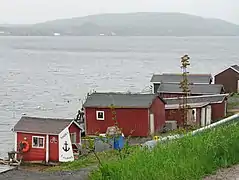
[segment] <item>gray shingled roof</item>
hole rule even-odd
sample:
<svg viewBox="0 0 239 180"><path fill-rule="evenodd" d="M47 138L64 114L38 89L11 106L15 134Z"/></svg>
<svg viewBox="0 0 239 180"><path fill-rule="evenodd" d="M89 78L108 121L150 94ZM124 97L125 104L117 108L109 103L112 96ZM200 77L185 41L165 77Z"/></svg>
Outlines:
<svg viewBox="0 0 239 180"><path fill-rule="evenodd" d="M198 108L203 107L208 105L210 103L188 103L187 105L191 108ZM166 110L175 109L179 109L180 108L179 104L167 104L165 107Z"/></svg>
<svg viewBox="0 0 239 180"><path fill-rule="evenodd" d="M234 65L230 67L234 68L237 72L238 71L239 73L239 66L238 65Z"/></svg>
<svg viewBox="0 0 239 180"><path fill-rule="evenodd" d="M223 101L224 101L224 99L229 95L227 94L219 94L215 95L211 95L197 96L188 96L187 101L189 103L219 103ZM182 103L182 98L164 98L164 99L168 105L178 104Z"/></svg>
<svg viewBox="0 0 239 180"><path fill-rule="evenodd" d="M192 94L220 94L223 89L223 85L217 84L191 84L193 85L189 85L190 90ZM160 93L182 93L182 89L180 89L180 85L178 84L166 83L162 83L159 87L157 92Z"/></svg>
<svg viewBox="0 0 239 180"><path fill-rule="evenodd" d="M32 117L28 117L24 116L17 122L18 123L14 126L13 131L18 132L28 132L46 134L58 134L68 126L73 120L74 119L60 119L46 118Z"/></svg>
<svg viewBox="0 0 239 180"><path fill-rule="evenodd" d="M155 94L135 94L115 93L97 93L97 92L88 96L84 104L82 105L85 107L110 107L111 105L112 104L117 107L126 107L131 108L129 107L138 108L149 108L153 101L156 96Z"/></svg>
<svg viewBox="0 0 239 180"><path fill-rule="evenodd" d="M164 73L166 74L154 74L152 77L150 82L154 82L171 83L178 83L182 81L182 75L180 74L168 74ZM188 77L189 82L192 83L209 83L212 78L211 74L189 74Z"/></svg>

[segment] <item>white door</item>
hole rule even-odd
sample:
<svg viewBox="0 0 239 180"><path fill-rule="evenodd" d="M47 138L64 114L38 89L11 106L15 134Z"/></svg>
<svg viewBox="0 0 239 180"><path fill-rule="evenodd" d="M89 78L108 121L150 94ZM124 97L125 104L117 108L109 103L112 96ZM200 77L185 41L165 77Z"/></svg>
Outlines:
<svg viewBox="0 0 239 180"><path fill-rule="evenodd" d="M150 114L150 134L153 135L154 133L154 114Z"/></svg>
<svg viewBox="0 0 239 180"><path fill-rule="evenodd" d="M206 116L206 110L207 109L203 108L201 110L201 127L204 127L206 123L205 124Z"/></svg>
<svg viewBox="0 0 239 180"><path fill-rule="evenodd" d="M206 125L210 125L211 123L211 116L212 112L211 107L209 104L206 108Z"/></svg>

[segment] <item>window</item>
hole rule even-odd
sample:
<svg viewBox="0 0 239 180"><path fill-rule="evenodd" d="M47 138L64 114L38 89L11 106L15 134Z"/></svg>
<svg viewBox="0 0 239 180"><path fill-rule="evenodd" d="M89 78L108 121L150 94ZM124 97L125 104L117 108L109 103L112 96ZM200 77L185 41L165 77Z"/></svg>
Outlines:
<svg viewBox="0 0 239 180"><path fill-rule="evenodd" d="M192 119L195 123L196 119L196 109L193 109L192 112Z"/></svg>
<svg viewBox="0 0 239 180"><path fill-rule="evenodd" d="M76 133L71 133L70 136L72 144L75 144L76 142Z"/></svg>
<svg viewBox="0 0 239 180"><path fill-rule="evenodd" d="M97 120L104 120L104 111L96 111L96 116Z"/></svg>
<svg viewBox="0 0 239 180"><path fill-rule="evenodd" d="M35 148L44 148L44 137L37 136L33 136L32 139L32 147Z"/></svg>

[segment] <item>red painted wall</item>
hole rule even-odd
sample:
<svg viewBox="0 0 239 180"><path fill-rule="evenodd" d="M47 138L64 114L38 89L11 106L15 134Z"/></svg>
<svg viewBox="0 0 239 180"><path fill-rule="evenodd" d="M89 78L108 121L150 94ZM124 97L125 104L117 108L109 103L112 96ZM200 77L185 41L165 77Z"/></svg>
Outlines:
<svg viewBox="0 0 239 180"><path fill-rule="evenodd" d="M228 93L237 92L237 85L239 78L239 74L230 68L227 68L229 69L223 71L223 72L220 73L215 76L215 84L222 84L224 87L226 92Z"/></svg>
<svg viewBox="0 0 239 180"><path fill-rule="evenodd" d="M177 121L178 126L184 125L183 124L182 117L182 113L177 109L167 109L166 111L165 109L166 121L173 120Z"/></svg>
<svg viewBox="0 0 239 180"><path fill-rule="evenodd" d="M184 112L182 112L177 109L167 109L166 111L165 109L166 115L166 121L174 120L177 121L177 124L180 128L183 124L183 119L182 121L183 113ZM201 110L200 108L196 108L196 124L199 125L200 125L201 115Z"/></svg>
<svg viewBox="0 0 239 180"><path fill-rule="evenodd" d="M23 160L26 161L45 161L46 157L46 149L45 151L46 143L46 137L45 135L35 134L22 133L18 132L17 135L17 140L18 148L21 141L24 141L24 138L28 138L25 140L29 143L30 147L29 151L24 153L23 156ZM45 138L44 141L44 148L33 148L32 145L32 136L40 136Z"/></svg>
<svg viewBox="0 0 239 180"><path fill-rule="evenodd" d="M161 129L165 124L165 117L166 119L165 112L165 104L158 98L156 98L153 102L151 107L150 108L150 113L151 111L154 115L155 125L155 132L157 132L161 130Z"/></svg>
<svg viewBox="0 0 239 180"><path fill-rule="evenodd" d="M216 104L212 104L212 121L215 122L218 120L223 119L225 116L225 105L227 102L228 101L224 101L224 102Z"/></svg>
<svg viewBox="0 0 239 180"><path fill-rule="evenodd" d="M78 145L81 141L81 137L80 135L81 133L81 129L80 131L79 127L77 127L73 122L72 124L69 128L69 132L72 133L76 133L76 142ZM72 143L73 152L76 153L77 153L77 146L73 144Z"/></svg>
<svg viewBox="0 0 239 180"><path fill-rule="evenodd" d="M80 137L81 139L80 135L81 131L78 126L76 126L73 122L69 128L69 132L72 133L76 133L76 143L80 143L81 141Z"/></svg>
<svg viewBox="0 0 239 180"><path fill-rule="evenodd" d="M142 136L144 137L149 135L149 114L151 111L154 115L155 123L155 129L156 131L160 129L161 127L165 122L165 106L163 102L158 98L157 97L150 108L151 109L141 108L116 108L116 114L118 125L122 129L125 136L129 136L129 135L141 137ZM85 108L86 116L86 133L89 135L95 135L99 133L105 133L107 129L107 127L112 126L114 125L114 121L112 119L112 114L111 109L107 108ZM101 120L96 120L96 111L104 111L105 120L99 121Z"/></svg>
<svg viewBox="0 0 239 180"><path fill-rule="evenodd" d="M123 108L115 109L116 113L117 120L119 127L123 129L122 130L125 136L130 136L128 135L137 136L146 136L148 135L148 131L149 125L148 127L149 118L148 109L139 109ZM107 127L112 126L114 125L114 121L112 119L112 114L111 109L107 108L87 108L85 109L86 113L86 131L87 135L95 135L99 133L105 133L107 129ZM96 111L104 111L105 120L100 121L96 119Z"/></svg>

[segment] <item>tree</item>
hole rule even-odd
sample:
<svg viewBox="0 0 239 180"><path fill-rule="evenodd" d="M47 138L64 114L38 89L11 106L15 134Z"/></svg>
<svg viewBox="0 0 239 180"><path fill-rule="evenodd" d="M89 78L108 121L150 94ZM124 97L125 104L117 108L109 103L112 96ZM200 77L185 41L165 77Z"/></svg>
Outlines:
<svg viewBox="0 0 239 180"><path fill-rule="evenodd" d="M188 111L188 107L187 98L190 93L188 77L189 71L188 73L187 68L190 64L189 59L190 61L190 57L187 55L183 55L185 56L181 57L181 61L182 77L182 81L180 83L180 88L182 89L183 95L182 99L182 103L180 103L180 107L179 107L182 112L182 118L183 126L185 127L187 126L188 116L187 117Z"/></svg>

